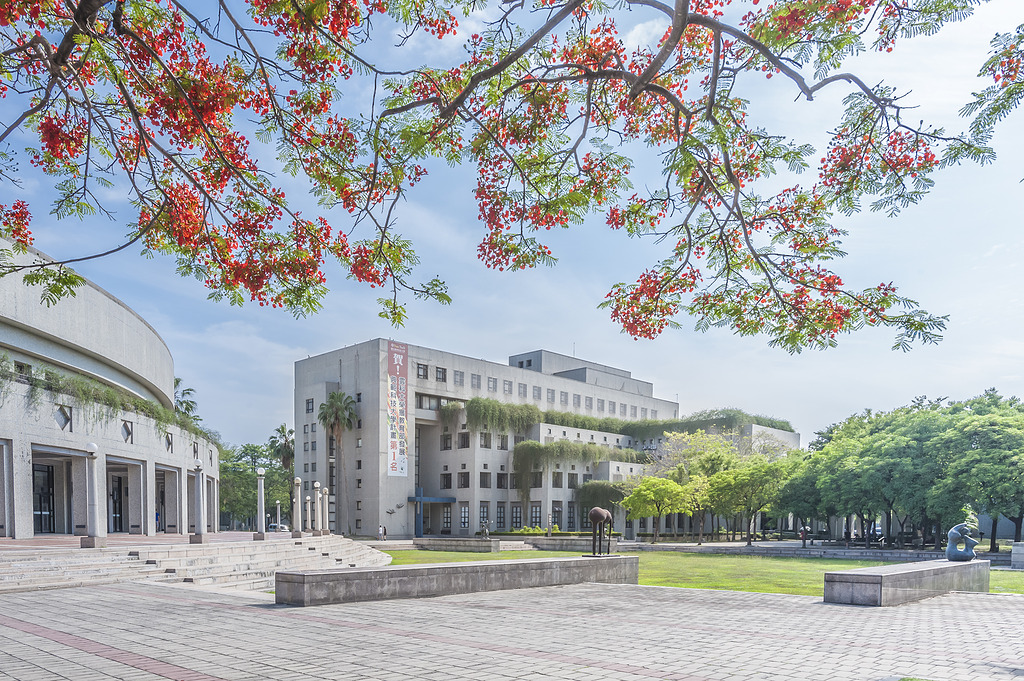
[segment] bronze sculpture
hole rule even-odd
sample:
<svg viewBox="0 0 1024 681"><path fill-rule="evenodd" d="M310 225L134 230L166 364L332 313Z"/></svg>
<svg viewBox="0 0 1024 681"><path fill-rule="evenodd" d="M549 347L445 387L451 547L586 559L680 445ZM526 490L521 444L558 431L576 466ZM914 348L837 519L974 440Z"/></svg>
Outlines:
<svg viewBox="0 0 1024 681"><path fill-rule="evenodd" d="M592 525L592 555L596 556L601 555L602 543L607 526L607 532L608 540L607 549L603 552L610 555L610 546L612 523L613 520L611 512L603 508L595 507L589 511L588 517Z"/></svg>

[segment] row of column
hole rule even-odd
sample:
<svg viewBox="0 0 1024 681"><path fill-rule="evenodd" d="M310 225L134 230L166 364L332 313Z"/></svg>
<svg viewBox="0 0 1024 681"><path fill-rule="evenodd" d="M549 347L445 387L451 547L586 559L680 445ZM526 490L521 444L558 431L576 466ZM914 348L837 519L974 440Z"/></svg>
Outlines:
<svg viewBox="0 0 1024 681"><path fill-rule="evenodd" d="M314 482L312 495L305 495L305 516L302 509L302 478L296 477L294 481L293 507L292 511L293 537L301 537L304 533L311 533L315 536L330 534L329 525L329 490L322 488L320 481ZM253 536L254 540L266 540L265 468L257 468L257 531ZM280 502L277 502L277 521L280 526ZM303 530L303 518L305 518L305 526Z"/></svg>

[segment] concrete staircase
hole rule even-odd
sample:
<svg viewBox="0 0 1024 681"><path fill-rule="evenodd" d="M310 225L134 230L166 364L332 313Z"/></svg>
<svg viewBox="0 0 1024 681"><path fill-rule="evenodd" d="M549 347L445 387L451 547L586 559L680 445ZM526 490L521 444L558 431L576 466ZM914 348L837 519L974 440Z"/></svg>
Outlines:
<svg viewBox="0 0 1024 681"><path fill-rule="evenodd" d="M348 567L370 567L390 565L391 557L366 545L335 535L295 539L283 534L281 538L264 541L216 542L201 545L171 544L99 549L53 549L0 551L0 595L5 593L143 580L151 580L171 583L178 582L232 589L273 589L276 570L297 570Z"/></svg>
<svg viewBox="0 0 1024 681"><path fill-rule="evenodd" d="M103 584L138 580L163 575L162 570L139 559L128 547L100 549L56 549L0 551L0 594L15 592L74 587L89 584Z"/></svg>
<svg viewBox="0 0 1024 681"><path fill-rule="evenodd" d="M214 543L203 545L173 545L140 547L133 552L139 560L162 571L164 576L158 581L190 583L199 586L214 586L218 588L258 590L273 588L277 570L311 570L344 567L372 567L390 565L391 557L372 548L337 535L328 535L323 537L286 538L255 542Z"/></svg>

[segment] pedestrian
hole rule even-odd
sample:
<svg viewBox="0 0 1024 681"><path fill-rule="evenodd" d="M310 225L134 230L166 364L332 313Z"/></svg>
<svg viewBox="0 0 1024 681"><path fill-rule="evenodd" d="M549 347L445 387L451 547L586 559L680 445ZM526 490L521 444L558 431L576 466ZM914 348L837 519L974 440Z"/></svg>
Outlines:
<svg viewBox="0 0 1024 681"><path fill-rule="evenodd" d="M379 525L377 539L379 540L383 540L384 538L384 529L383 525Z"/></svg>
<svg viewBox="0 0 1024 681"><path fill-rule="evenodd" d="M387 530L386 526L382 526L382 537L383 541L387 541Z"/></svg>

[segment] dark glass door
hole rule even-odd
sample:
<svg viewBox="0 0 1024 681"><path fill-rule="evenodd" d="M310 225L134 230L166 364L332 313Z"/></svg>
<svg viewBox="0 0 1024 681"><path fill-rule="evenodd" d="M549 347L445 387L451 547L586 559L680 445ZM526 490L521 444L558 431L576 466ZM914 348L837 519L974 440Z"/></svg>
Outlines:
<svg viewBox="0 0 1024 681"><path fill-rule="evenodd" d="M123 502L124 482L122 476L112 475L111 480L110 496L111 498L111 532L123 532Z"/></svg>
<svg viewBox="0 0 1024 681"><path fill-rule="evenodd" d="M33 464L33 489L34 533L55 533L54 505L54 474L52 465Z"/></svg>

